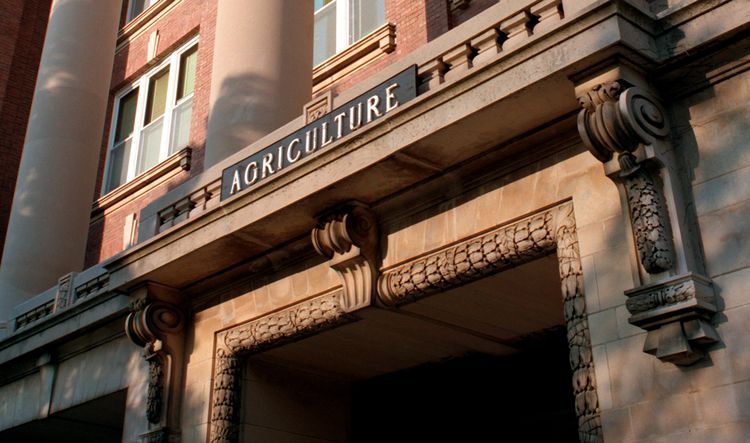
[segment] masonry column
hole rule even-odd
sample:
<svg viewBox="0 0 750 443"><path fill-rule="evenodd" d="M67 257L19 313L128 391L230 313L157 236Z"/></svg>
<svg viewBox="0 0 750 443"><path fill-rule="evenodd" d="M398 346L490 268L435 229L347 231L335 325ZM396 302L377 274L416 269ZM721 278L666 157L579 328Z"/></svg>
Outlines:
<svg viewBox="0 0 750 443"><path fill-rule="evenodd" d="M67 273L80 270L83 264L91 207L93 198L121 6L121 2L96 0L53 0L18 176L0 269L0 320L8 319L15 305L55 285L59 277Z"/></svg>
<svg viewBox="0 0 750 443"><path fill-rule="evenodd" d="M301 114L303 107L311 98L312 79L313 2L294 0L221 0L218 5L211 88L211 104L204 164L208 167L217 163Z"/></svg>

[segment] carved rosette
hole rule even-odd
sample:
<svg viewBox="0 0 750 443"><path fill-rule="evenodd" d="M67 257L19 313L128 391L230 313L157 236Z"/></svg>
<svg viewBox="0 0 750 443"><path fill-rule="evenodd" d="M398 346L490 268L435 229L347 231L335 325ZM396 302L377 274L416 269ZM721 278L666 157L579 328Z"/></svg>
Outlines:
<svg viewBox="0 0 750 443"><path fill-rule="evenodd" d="M311 237L312 243L317 252L329 259L329 265L341 276L344 289L342 303L344 310L350 312L370 305L377 272L377 222L374 214L367 206L356 202L347 204L322 217L318 226L312 230Z"/></svg>
<svg viewBox="0 0 750 443"><path fill-rule="evenodd" d="M135 295L131 303L131 312L127 317L125 323L126 334L135 344L144 348L144 357L149 365L149 381L147 391L146 417L149 424L150 432L140 437L144 441L152 441L159 436L168 436L172 434L170 430L179 428L176 416L179 414L176 407L169 409L170 401L174 402L180 389L181 371L179 362L182 358L183 338L181 333L185 322L181 309L173 303L175 293L162 287L157 288L150 283L134 291ZM171 295L172 300L167 301L159 297L165 294Z"/></svg>
<svg viewBox="0 0 750 443"><path fill-rule="evenodd" d="M353 320L355 318L346 312L340 302L343 291L339 290L302 302L283 310L237 326L218 334L212 394L211 425L210 443L233 443L238 441L238 429L241 388L240 384L241 362L247 355L309 336Z"/></svg>
<svg viewBox="0 0 750 443"><path fill-rule="evenodd" d="M701 348L719 342L718 334L710 322L710 318L717 312L715 295L709 280L693 273L672 278L668 281L635 289L625 293L628 297L626 307L631 314L630 323L642 327L648 331L643 350L665 361L681 365L691 365L705 356Z"/></svg>
<svg viewBox="0 0 750 443"><path fill-rule="evenodd" d="M378 295L386 305L398 305L481 278L487 275L557 252L560 274L569 349L569 360L573 374L573 387L576 411L579 421L579 440L586 443L598 443L602 442L600 413L594 371L594 367L583 286L582 270L572 203L569 202L507 225L383 272L378 283Z"/></svg>

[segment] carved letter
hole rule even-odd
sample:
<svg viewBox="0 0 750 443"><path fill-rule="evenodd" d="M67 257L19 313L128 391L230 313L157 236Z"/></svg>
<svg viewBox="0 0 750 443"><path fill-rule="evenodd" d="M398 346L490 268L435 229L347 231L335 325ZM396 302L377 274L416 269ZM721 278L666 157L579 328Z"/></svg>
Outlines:
<svg viewBox="0 0 750 443"><path fill-rule="evenodd" d="M368 123L372 121L374 117L373 116L379 117L382 115L378 107L380 99L378 95L373 95L367 99L367 121Z"/></svg>
<svg viewBox="0 0 750 443"><path fill-rule="evenodd" d="M293 164L294 163L299 159L301 155L301 151L297 150L294 155L292 155L293 149L296 145L300 144L300 140L298 138L294 138L289 144L287 150L287 160L289 164Z"/></svg>
<svg viewBox="0 0 750 443"><path fill-rule="evenodd" d="M230 195L232 195L236 192L240 190L240 182L239 171L237 170L236 169L233 175L232 184L230 190Z"/></svg>
<svg viewBox="0 0 750 443"><path fill-rule="evenodd" d="M386 107L385 111L386 113L399 106L399 104L394 94L393 95L393 90L399 87L398 83L394 83L385 89L386 95Z"/></svg>

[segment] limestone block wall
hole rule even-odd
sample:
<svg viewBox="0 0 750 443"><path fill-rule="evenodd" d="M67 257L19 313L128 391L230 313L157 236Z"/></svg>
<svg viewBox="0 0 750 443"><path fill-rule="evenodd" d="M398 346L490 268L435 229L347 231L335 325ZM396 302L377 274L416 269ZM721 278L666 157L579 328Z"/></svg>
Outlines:
<svg viewBox="0 0 750 443"><path fill-rule="evenodd" d="M223 302L196 312L193 317L193 327L187 332L185 352L187 356L184 397L182 403L182 434L183 442L204 443L208 431L211 382L214 354L214 337L216 332L261 316L270 312L318 294L326 293L340 286L341 282L337 274L325 263L321 263L317 261L280 277L270 274L267 279L255 278L251 281L238 282L228 288L224 288L222 294L216 294Z"/></svg>
<svg viewBox="0 0 750 443"><path fill-rule="evenodd" d="M125 337L122 337L82 350L60 361L49 360L40 370L13 382L0 387L0 430L45 417L49 415L123 389L128 389L124 421L123 442L135 441L138 435L145 432L143 416L146 400L148 368L141 355L141 350Z"/></svg>

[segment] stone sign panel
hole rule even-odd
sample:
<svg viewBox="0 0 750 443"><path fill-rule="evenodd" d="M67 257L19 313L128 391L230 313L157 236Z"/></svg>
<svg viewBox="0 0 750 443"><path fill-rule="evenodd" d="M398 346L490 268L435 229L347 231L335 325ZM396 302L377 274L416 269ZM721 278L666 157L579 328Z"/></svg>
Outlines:
<svg viewBox="0 0 750 443"><path fill-rule="evenodd" d="M325 149L335 141L357 131L401 106L416 97L416 66L411 66L397 75L303 127L295 132L225 169L222 173L221 201L252 188L283 170L291 167L305 158Z"/></svg>

